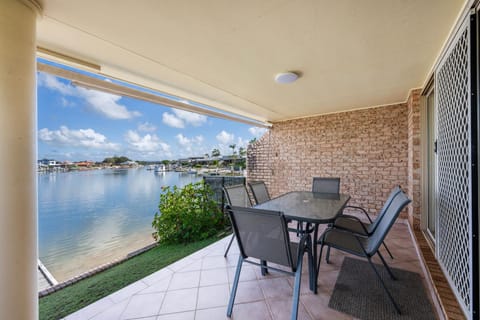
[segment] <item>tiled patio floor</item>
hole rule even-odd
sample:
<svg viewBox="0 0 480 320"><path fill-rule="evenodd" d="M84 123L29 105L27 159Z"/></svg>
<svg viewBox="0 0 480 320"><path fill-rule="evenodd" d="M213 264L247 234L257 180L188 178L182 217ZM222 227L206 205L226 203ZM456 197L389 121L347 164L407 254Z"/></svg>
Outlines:
<svg viewBox="0 0 480 320"><path fill-rule="evenodd" d="M238 257L238 249L234 243L227 258L222 257L230 236L173 264L102 299L67 317L68 320L81 319L118 319L173 320L206 320L226 319L226 309ZM240 319L277 320L290 318L293 281L293 277L272 271L266 276L261 275L259 268L244 263L233 312L232 319ZM304 262L299 313L298 319L306 320L329 319L353 319L352 317L327 307L345 254L332 250L331 264L322 263L319 279L319 291L316 296L308 289L308 268ZM388 263L393 267L416 272L425 278L407 226L398 222L389 233L386 241L395 259L386 258Z"/></svg>

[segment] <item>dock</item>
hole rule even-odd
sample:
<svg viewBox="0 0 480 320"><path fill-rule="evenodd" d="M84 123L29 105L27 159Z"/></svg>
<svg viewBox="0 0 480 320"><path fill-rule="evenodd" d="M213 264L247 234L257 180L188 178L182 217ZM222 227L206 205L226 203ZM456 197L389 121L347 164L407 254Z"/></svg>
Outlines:
<svg viewBox="0 0 480 320"><path fill-rule="evenodd" d="M37 263L38 267L37 268L38 289L39 292L49 288L57 284L58 284L58 282L43 264L38 258Z"/></svg>

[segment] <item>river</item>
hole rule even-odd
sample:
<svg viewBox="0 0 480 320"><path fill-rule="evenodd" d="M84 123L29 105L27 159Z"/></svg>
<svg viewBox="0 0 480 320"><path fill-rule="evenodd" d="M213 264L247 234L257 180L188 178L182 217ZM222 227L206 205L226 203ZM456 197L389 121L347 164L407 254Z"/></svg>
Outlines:
<svg viewBox="0 0 480 320"><path fill-rule="evenodd" d="M38 196L39 258L58 281L63 281L102 264L112 261L153 242L151 224L154 214L158 210L159 198L162 186L175 185L180 186L200 180L199 175L174 172L157 173L139 168L137 169L110 169L38 174Z"/></svg>

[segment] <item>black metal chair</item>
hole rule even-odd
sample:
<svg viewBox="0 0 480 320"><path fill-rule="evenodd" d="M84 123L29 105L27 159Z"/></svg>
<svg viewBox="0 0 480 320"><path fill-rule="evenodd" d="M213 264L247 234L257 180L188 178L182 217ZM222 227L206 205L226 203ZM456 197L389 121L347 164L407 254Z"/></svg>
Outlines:
<svg viewBox="0 0 480 320"><path fill-rule="evenodd" d="M290 242L287 224L284 216L281 212L251 208L237 207L230 207L228 211L237 240L240 251L240 254L236 270L227 311L227 316L231 317L242 266L244 262L260 266L263 269L270 269L295 276L291 318L292 320L297 319L303 259L304 253L308 253L309 277L310 290L313 288L314 274L313 272L314 264L311 247L311 239L309 234L304 234L298 243ZM250 260L250 258L273 263L283 266L288 267L288 271L273 267Z"/></svg>
<svg viewBox="0 0 480 320"><path fill-rule="evenodd" d="M244 184L238 184L240 185L227 186L223 187L224 194L227 201L227 205L231 206L244 207L251 207L252 205L251 201L246 188ZM229 251L235 237L235 233L233 233L223 257L226 257Z"/></svg>
<svg viewBox="0 0 480 320"><path fill-rule="evenodd" d="M315 177L313 178L312 187L312 192L323 193L339 194L340 188L340 178L336 177Z"/></svg>
<svg viewBox="0 0 480 320"><path fill-rule="evenodd" d="M248 184L257 205L265 202L271 199L264 181L256 181L254 182L249 182Z"/></svg>
<svg viewBox="0 0 480 320"><path fill-rule="evenodd" d="M400 213L411 201L402 190L394 198L386 210L382 218L378 223L373 233L367 237L361 236L351 232L334 228L328 228L321 236L319 242L321 246L317 270L319 273L323 247L326 246L331 247L357 256L366 258L373 269L398 314L402 313L394 300L392 295L385 285L383 280L371 260L372 256L378 254L387 271L392 279L396 279L380 252L379 248Z"/></svg>
<svg viewBox="0 0 480 320"><path fill-rule="evenodd" d="M264 182L262 181L256 181L254 182L249 182L248 184L253 195L256 203L256 205L263 203L270 200L271 198L269 194L268 190ZM299 221L296 228L288 228L289 231L297 232L297 236L304 231L302 230L301 229L301 224ZM291 222L292 221L287 219L287 223Z"/></svg>
<svg viewBox="0 0 480 320"><path fill-rule="evenodd" d="M382 208L378 214L373 222L369 223L365 223L361 221L358 217L350 215L344 214L338 217L333 223L333 227L344 230L349 231L361 236L369 236L373 234L388 208L397 194L399 194L402 190L400 186L396 186L390 193ZM383 241L383 245L390 256L393 260L393 256L386 244ZM329 251L327 251L327 264L329 259ZM359 208L363 210L363 208Z"/></svg>
<svg viewBox="0 0 480 320"><path fill-rule="evenodd" d="M335 194L339 194L340 188L340 177L313 177L312 186L312 192L319 193ZM297 227L301 233L303 231L303 224L299 224ZM306 232L309 232L310 225L308 223L305 228Z"/></svg>
<svg viewBox="0 0 480 320"><path fill-rule="evenodd" d="M340 178L336 177L314 177L312 185L312 192L329 193L338 194L340 190ZM356 210L358 210L364 214L372 227L369 232L364 232L362 228L358 226L357 222L348 222L347 219L339 220L339 227L352 231L358 231L359 234L367 235L372 232L376 227L376 225L366 210L363 207L347 205L345 208ZM381 218L381 213L388 207L389 203L388 199L384 206L384 207L375 221L379 221L378 218L382 219ZM392 260L394 258L392 254L384 242L384 247L385 247ZM328 248L327 253L326 259L327 263L329 262L330 248ZM338 219L345 216L352 217L352 216L342 214ZM389 196L390 202L392 200ZM400 189L396 190L399 191Z"/></svg>
<svg viewBox="0 0 480 320"><path fill-rule="evenodd" d="M312 184L312 192L338 194L340 191L340 178L336 177L314 177ZM372 223L372 219L364 208L349 205L345 207L347 208L356 209L361 211L364 215L365 214L370 223Z"/></svg>

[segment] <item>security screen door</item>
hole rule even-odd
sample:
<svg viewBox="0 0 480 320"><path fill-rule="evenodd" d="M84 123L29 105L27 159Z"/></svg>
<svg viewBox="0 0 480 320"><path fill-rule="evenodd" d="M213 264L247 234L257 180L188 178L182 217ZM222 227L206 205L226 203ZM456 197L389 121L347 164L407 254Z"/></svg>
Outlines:
<svg viewBox="0 0 480 320"><path fill-rule="evenodd" d="M476 233L479 225L475 225L477 212L476 199L472 195L478 184L476 169L471 165L476 163L476 125L476 81L477 77L476 62L476 33L475 16L467 17L453 39L435 71L435 97L437 117L437 156L436 195L435 204L437 221L435 230L436 254L442 268L463 309L470 319L477 318L478 298L478 266L476 262L478 258L478 251L473 254L477 244Z"/></svg>

